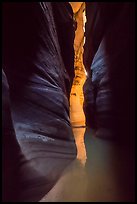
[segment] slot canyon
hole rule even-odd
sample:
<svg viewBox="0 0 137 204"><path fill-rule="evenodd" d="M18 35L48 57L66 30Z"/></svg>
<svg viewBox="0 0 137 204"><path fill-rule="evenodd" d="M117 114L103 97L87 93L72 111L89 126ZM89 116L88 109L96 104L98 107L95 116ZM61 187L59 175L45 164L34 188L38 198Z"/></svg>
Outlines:
<svg viewBox="0 0 137 204"><path fill-rule="evenodd" d="M2 2L2 9L2 202L135 202L135 169L135 89L135 2L28 2Z"/></svg>

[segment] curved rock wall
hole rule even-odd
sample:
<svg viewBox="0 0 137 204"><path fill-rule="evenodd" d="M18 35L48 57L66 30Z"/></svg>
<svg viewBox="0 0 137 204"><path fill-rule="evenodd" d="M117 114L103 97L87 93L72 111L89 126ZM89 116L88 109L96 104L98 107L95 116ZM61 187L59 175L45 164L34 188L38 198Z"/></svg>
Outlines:
<svg viewBox="0 0 137 204"><path fill-rule="evenodd" d="M124 200L130 202L134 202L135 198L135 152L135 77L135 20L135 4L127 2L118 3L86 2L87 23L86 26L86 40L84 48L84 62L88 75L87 79L84 86L84 97L85 95L84 108L87 125L95 129L95 133L93 133L95 140L99 139L101 145L105 142L107 142L109 147L113 144L114 149L113 153L109 151L110 161L107 161L107 154L102 165L102 167L106 161L113 169L109 170L117 180L119 185L116 189L120 188L124 191L119 196L123 195ZM94 140L91 134L84 138L88 141L88 137L91 137L92 143ZM106 151L107 147L103 147L103 151ZM92 159L95 157L91 154ZM100 153L96 152L97 156ZM115 162L115 157L117 161Z"/></svg>
<svg viewBox="0 0 137 204"><path fill-rule="evenodd" d="M7 139L6 141L4 138L4 144L5 150L10 156L5 162L9 169L8 173L4 175L4 181L3 185L5 190L3 200L6 201L39 201L53 186L63 170L76 156L76 148L70 123L69 116L69 108L67 86L70 82L69 76L66 70L64 61L61 54L61 44L59 44L56 27L53 14L54 10L54 6L49 2L41 3L37 2L27 3L3 3L3 65L9 87L9 94L10 92L8 107L11 111L12 117L12 122L15 132L8 132L12 125L5 120L5 127L3 131L3 139L7 133L9 138L14 137L16 140L16 145L13 144L12 138L9 146ZM10 166L10 160L14 160L14 154L10 151L9 147L16 146L18 144L23 155L24 161L17 159L14 167ZM11 183L5 178L9 178L7 174L13 169L14 169L13 179ZM9 113L4 113L3 117L10 117ZM7 159L5 153L3 160ZM15 172L17 172L17 178Z"/></svg>
<svg viewBox="0 0 137 204"><path fill-rule="evenodd" d="M74 75L74 47L75 29L75 23L73 19L73 11L70 4L67 2L63 2L57 3L59 2L53 2L52 5L53 9L53 13L57 31L58 38L61 50L61 54L63 59L64 64L70 79L70 80L69 84L66 80L66 85L68 94L68 98L70 96L70 92L73 81Z"/></svg>
<svg viewBox="0 0 137 204"><path fill-rule="evenodd" d="M134 101L134 3L90 3L86 2L86 11L87 19L85 36L86 34L86 40L84 48L84 64L89 76L84 86L85 98L84 108L87 118L88 125L97 129L97 135L101 137L105 137L117 139L121 138L121 141L129 140L133 134L133 129Z"/></svg>

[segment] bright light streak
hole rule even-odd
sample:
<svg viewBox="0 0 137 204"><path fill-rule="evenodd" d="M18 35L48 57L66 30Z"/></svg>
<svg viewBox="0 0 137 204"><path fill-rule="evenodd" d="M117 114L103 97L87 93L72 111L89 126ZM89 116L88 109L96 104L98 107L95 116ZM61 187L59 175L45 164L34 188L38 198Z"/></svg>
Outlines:
<svg viewBox="0 0 137 204"><path fill-rule="evenodd" d="M86 77L87 75L88 77L88 74L86 70L84 69Z"/></svg>

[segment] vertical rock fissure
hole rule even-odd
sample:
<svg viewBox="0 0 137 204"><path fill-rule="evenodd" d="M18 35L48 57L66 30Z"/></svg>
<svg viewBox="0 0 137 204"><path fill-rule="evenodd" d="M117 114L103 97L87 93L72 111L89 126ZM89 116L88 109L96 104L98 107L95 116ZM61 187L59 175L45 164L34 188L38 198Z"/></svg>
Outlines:
<svg viewBox="0 0 137 204"><path fill-rule="evenodd" d="M83 94L83 86L85 82L86 78L86 74L85 69L83 62L83 53L84 37L85 17L84 19L85 11L85 3L83 2L70 2L71 5L74 13L74 19L76 22L77 27L76 25L74 44L75 57L74 60L75 76L74 78L70 96L70 118L76 143L77 147L77 157L81 162L84 166L86 159L86 153L84 141L85 125L85 116L83 110L84 95Z"/></svg>

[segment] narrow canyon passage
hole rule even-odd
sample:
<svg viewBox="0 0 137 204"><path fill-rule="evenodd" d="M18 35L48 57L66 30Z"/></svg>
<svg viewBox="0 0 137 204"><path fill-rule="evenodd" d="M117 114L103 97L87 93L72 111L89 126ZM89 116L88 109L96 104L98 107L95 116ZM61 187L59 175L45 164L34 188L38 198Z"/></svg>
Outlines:
<svg viewBox="0 0 137 204"><path fill-rule="evenodd" d="M3 3L3 42L2 99L2 148L3 202L43 202L122 202L134 200L134 121L134 92L134 28L133 24L134 16L134 4L126 3L71 2L34 2L30 3Z"/></svg>
<svg viewBox="0 0 137 204"><path fill-rule="evenodd" d="M77 21L77 29L75 32L75 39L74 43L75 53L75 76L71 92L70 99L70 115L71 123L77 148L77 159L66 169L64 173L54 187L40 202L113 202L122 202L131 198L133 198L132 192L129 192L127 185L129 181L128 176L130 175L126 175L126 169L129 164L124 157L128 157L128 151L125 155L126 150L121 148L122 147L110 141L100 139L95 137L95 134L93 130L85 127L85 116L83 110L83 102L84 98L83 93L83 85L86 79L86 76L83 63L83 59L84 29L83 31L84 23L83 12L85 7L84 2L71 2L75 18ZM122 172L124 168L125 172ZM125 179L127 176L127 182Z"/></svg>
<svg viewBox="0 0 137 204"><path fill-rule="evenodd" d="M71 4L74 14L75 20L77 24L77 27L75 33L74 45L75 55L74 59L75 78L74 78L72 87L70 95L70 119L73 130L74 135L77 147L77 158L81 160L84 164L85 163L86 157L86 152L84 143L85 123L85 117L83 109L84 94L83 93L83 86L85 82L86 78L85 69L83 62L83 51L84 39L85 17L85 3L83 2L75 3L77 2L73 2L69 3Z"/></svg>
<svg viewBox="0 0 137 204"><path fill-rule="evenodd" d="M87 196L87 180L85 168L86 158L86 152L84 140L84 136L86 128L85 123L85 117L83 109L83 103L84 99L83 92L83 85L86 79L86 77L83 62L83 43L84 33L83 26L84 28L83 14L85 10L85 6L84 2L71 2L76 22L77 22L77 28L75 32L74 48L75 52L75 59L74 63L75 69L75 76L72 87L70 95L70 119L73 132L77 148L77 158L66 170L52 190L40 201L43 202L59 202L86 201L88 197Z"/></svg>

